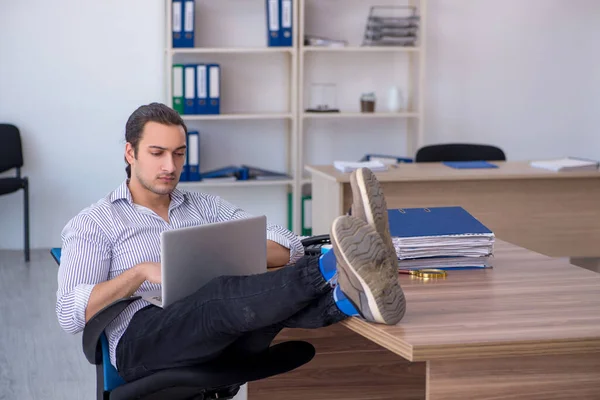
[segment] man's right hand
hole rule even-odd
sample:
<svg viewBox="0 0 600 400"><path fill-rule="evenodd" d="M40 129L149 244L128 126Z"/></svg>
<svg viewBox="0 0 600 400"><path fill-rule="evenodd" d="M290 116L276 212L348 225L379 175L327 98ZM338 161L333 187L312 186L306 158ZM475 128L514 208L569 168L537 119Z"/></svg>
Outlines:
<svg viewBox="0 0 600 400"><path fill-rule="evenodd" d="M155 284L161 284L161 264L152 262L142 263L145 279L149 282Z"/></svg>

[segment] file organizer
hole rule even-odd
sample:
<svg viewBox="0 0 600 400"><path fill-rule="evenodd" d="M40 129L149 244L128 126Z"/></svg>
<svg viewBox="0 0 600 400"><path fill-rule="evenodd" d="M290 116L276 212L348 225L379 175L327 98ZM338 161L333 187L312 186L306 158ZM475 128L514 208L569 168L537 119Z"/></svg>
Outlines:
<svg viewBox="0 0 600 400"><path fill-rule="evenodd" d="M281 19L280 24L281 28L280 41L280 46L285 47L291 47L293 44L293 9L292 0L280 0L280 11Z"/></svg>
<svg viewBox="0 0 600 400"><path fill-rule="evenodd" d="M184 47L183 26L183 0L172 0L172 48L179 48Z"/></svg>
<svg viewBox="0 0 600 400"><path fill-rule="evenodd" d="M173 109L180 114L184 114L184 66L180 64L175 64L177 65L173 65L172 74L172 97Z"/></svg>
<svg viewBox="0 0 600 400"><path fill-rule="evenodd" d="M172 5L172 48L193 48L195 44L195 4L193 0L173 0Z"/></svg>
<svg viewBox="0 0 600 400"><path fill-rule="evenodd" d="M196 86L195 82L196 74L196 69L195 65L184 65L184 110L183 114L195 114L196 94Z"/></svg>
<svg viewBox="0 0 600 400"><path fill-rule="evenodd" d="M208 114L220 114L220 94L221 90L220 77L221 73L220 72L221 69L219 64L207 64L208 76L208 95L209 99L208 108Z"/></svg>
<svg viewBox="0 0 600 400"><path fill-rule="evenodd" d="M293 47L293 5L292 0L266 0L267 30L267 46L272 47Z"/></svg>
<svg viewBox="0 0 600 400"><path fill-rule="evenodd" d="M187 140L188 142L188 181L201 181L200 172L200 150L199 131L189 131Z"/></svg>
<svg viewBox="0 0 600 400"><path fill-rule="evenodd" d="M197 64L196 67L196 95L195 114L209 114L208 95L208 75L207 66L204 64Z"/></svg>
<svg viewBox="0 0 600 400"><path fill-rule="evenodd" d="M267 45L270 47L276 47L280 46L281 41L280 40L280 5L279 7L280 0L266 0L267 29Z"/></svg>
<svg viewBox="0 0 600 400"><path fill-rule="evenodd" d="M221 110L221 68L219 64L175 64L172 68L172 79L173 91L172 98L173 108L180 114L185 115L220 114Z"/></svg>

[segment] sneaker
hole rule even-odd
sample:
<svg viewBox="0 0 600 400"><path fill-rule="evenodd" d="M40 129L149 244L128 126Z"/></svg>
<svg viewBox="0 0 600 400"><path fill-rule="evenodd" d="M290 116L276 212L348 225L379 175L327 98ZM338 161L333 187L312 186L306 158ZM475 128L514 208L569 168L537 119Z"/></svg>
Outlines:
<svg viewBox="0 0 600 400"><path fill-rule="evenodd" d="M331 239L338 266L338 284L341 290L347 297L363 318L369 321L384 324L393 325L400 321L404 315L406 306L404 294L399 283L397 267L389 258L388 251L381 237L372 227L362 220L353 216L340 216L334 220L331 230Z"/></svg>
<svg viewBox="0 0 600 400"><path fill-rule="evenodd" d="M390 234L386 201L380 184L373 172L367 168L361 168L352 172L350 179L353 197L353 201L351 209L352 215L363 220L373 227L380 235L389 253L389 257L397 263L397 254Z"/></svg>

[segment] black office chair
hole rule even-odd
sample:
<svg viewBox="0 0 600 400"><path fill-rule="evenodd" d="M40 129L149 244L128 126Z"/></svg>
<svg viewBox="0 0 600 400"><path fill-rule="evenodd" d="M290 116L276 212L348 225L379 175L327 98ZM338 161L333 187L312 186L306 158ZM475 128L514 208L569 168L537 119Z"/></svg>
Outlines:
<svg viewBox="0 0 600 400"><path fill-rule="evenodd" d="M449 143L447 144L440 144L425 146L419 149L415 157L415 162L434 162L457 161L506 161L505 153L498 147L490 145L459 143Z"/></svg>
<svg viewBox="0 0 600 400"><path fill-rule="evenodd" d="M82 341L84 355L90 363L96 365L96 400L131 400L135 399L152 400L168 399L173 400L193 399L198 400L221 399L231 399L236 395L243 384L277 375L291 371L311 361L315 354L315 348L310 343L302 341L288 341L271 346L264 352L254 356L230 355L197 366L173 368L156 372L146 377L126 383L122 379L109 361L108 343L104 330L127 306L141 297L133 296L117 300L98 312L86 324L83 332ZM60 264L61 248L52 248L51 254L56 262ZM305 245L314 245L315 241L308 241Z"/></svg>
<svg viewBox="0 0 600 400"><path fill-rule="evenodd" d="M9 124L0 124L0 173L16 168L16 177L0 178L0 195L8 194L24 189L24 201L23 205L24 211L24 245L25 261L29 262L30 258L29 223L29 191L28 178L21 175L21 167L23 167L23 157L20 133L16 126Z"/></svg>

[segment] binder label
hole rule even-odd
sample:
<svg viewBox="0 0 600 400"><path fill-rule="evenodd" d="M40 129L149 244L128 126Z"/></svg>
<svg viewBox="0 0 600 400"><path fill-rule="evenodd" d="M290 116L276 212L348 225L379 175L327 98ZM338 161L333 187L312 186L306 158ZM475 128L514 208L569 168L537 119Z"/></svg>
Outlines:
<svg viewBox="0 0 600 400"><path fill-rule="evenodd" d="M174 66L173 69L173 97L183 97L183 67L179 66Z"/></svg>
<svg viewBox="0 0 600 400"><path fill-rule="evenodd" d="M185 4L185 14L184 31L187 32L193 32L194 28L194 1L186 1Z"/></svg>
<svg viewBox="0 0 600 400"><path fill-rule="evenodd" d="M172 21L173 29L172 27L173 32L181 32L182 30L181 22L182 8L182 3L178 2L173 2L172 7Z"/></svg>
<svg viewBox="0 0 600 400"><path fill-rule="evenodd" d="M206 66L204 65L200 65L198 66L197 67L197 80L198 78L197 87L197 94L198 98L203 99L207 98L207 89L206 80L207 82L206 73Z"/></svg>
<svg viewBox="0 0 600 400"><path fill-rule="evenodd" d="M269 30L271 31L275 31L275 35L277 35L277 31L279 30L279 10L278 1L280 0L269 0Z"/></svg>
<svg viewBox="0 0 600 400"><path fill-rule="evenodd" d="M194 100L195 98L195 92L194 94L195 84L194 80L195 78L195 72L193 67L186 67L185 70L185 98Z"/></svg>
<svg viewBox="0 0 600 400"><path fill-rule="evenodd" d="M214 67L210 67L209 75L210 83L210 87L209 91L211 99L212 98L219 98L220 94L219 93L219 71L220 68L217 66L212 66Z"/></svg>
<svg viewBox="0 0 600 400"><path fill-rule="evenodd" d="M282 28L291 28L292 26L292 1L290 0L283 0L282 3Z"/></svg>
<svg viewBox="0 0 600 400"><path fill-rule="evenodd" d="M199 162L199 135L197 134L191 134L188 136L189 146L189 153L188 151L189 159L189 163L190 167L198 166Z"/></svg>

